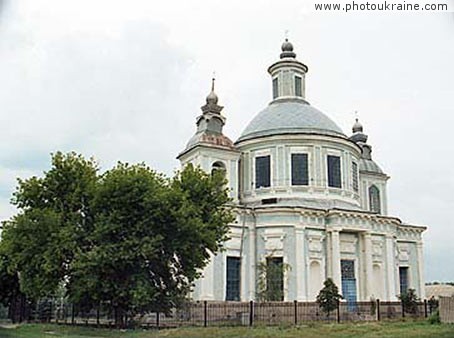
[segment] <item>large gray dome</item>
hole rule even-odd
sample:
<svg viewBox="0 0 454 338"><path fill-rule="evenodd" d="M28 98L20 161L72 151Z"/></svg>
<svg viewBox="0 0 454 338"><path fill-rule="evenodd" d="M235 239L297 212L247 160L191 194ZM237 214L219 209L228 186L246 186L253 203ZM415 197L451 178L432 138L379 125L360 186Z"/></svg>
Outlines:
<svg viewBox="0 0 454 338"><path fill-rule="evenodd" d="M284 99L273 101L252 120L243 132L237 142L259 137L283 134L287 134L310 133L337 136L346 137L340 128L328 117L320 111L313 107L305 101L300 99Z"/></svg>

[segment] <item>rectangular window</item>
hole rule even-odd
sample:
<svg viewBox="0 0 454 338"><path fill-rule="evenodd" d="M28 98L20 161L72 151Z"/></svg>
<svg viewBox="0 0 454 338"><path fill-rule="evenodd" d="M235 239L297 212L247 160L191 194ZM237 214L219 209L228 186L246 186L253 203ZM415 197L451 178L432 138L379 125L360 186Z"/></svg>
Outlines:
<svg viewBox="0 0 454 338"><path fill-rule="evenodd" d="M341 188L341 161L339 156L334 156L328 155L327 159L328 169L328 186L331 187Z"/></svg>
<svg viewBox="0 0 454 338"><path fill-rule="evenodd" d="M298 96L302 97L302 78L297 76L295 76L295 95Z"/></svg>
<svg viewBox="0 0 454 338"><path fill-rule="evenodd" d="M240 273L241 263L239 257L227 257L226 278L226 301L240 301Z"/></svg>
<svg viewBox="0 0 454 338"><path fill-rule="evenodd" d="M284 282L283 284L284 276L284 272L283 257L267 257L267 261L266 276L266 299L270 301L284 301Z"/></svg>
<svg viewBox="0 0 454 338"><path fill-rule="evenodd" d="M262 156L256 157L255 162L255 184L256 188L265 187L270 187L270 157L269 155L267 156Z"/></svg>
<svg viewBox="0 0 454 338"><path fill-rule="evenodd" d="M292 182L292 185L308 185L308 155L306 154L292 154L291 157Z"/></svg>
<svg viewBox="0 0 454 338"><path fill-rule="evenodd" d="M358 166L356 162L352 162L352 182L353 190L356 192L358 192L359 188L358 183Z"/></svg>
<svg viewBox="0 0 454 338"><path fill-rule="evenodd" d="M400 293L403 294L407 292L408 290L408 267L399 267L399 271L400 289Z"/></svg>
<svg viewBox="0 0 454 338"><path fill-rule="evenodd" d="M272 83L273 87L273 99L277 98L279 95L278 80L277 76L276 78L274 78Z"/></svg>

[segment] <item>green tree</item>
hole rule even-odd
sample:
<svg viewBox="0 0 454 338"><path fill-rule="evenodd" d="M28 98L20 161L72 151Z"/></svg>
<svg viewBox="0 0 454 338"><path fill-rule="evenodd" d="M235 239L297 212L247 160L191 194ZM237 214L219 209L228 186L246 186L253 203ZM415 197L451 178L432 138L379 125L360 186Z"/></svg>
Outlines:
<svg viewBox="0 0 454 338"><path fill-rule="evenodd" d="M5 306L9 306L16 298L20 293L19 285L19 281L17 273L13 271L9 271L9 265L10 267L9 259L4 253L0 252L0 304Z"/></svg>
<svg viewBox="0 0 454 338"><path fill-rule="evenodd" d="M69 299L81 307L89 309L106 302L115 309L117 324L122 325L126 316L148 310L167 311L187 295L200 271L207 263L211 254L219 251L227 238L228 224L234 220L232 212L227 206L230 202L222 173L208 174L189 164L171 180L142 165L120 164L100 176L96 163L73 153L66 154L56 153L52 158L52 167L43 176L20 180L12 202L19 208L19 213L4 224L0 252L7 258L0 265L0 278L16 278L20 285L20 290L33 300L56 296L63 286Z"/></svg>
<svg viewBox="0 0 454 338"><path fill-rule="evenodd" d="M71 283L72 269L72 263L74 256L77 252L84 251L86 233L90 231L91 224L90 205L93 196L92 191L97 178L97 166L93 160L86 160L81 156L74 153L64 154L58 152L52 156L52 165L50 170L44 173L43 177L34 177L24 180L19 179L17 189L13 196L12 203L19 209L19 213L4 223L4 229L0 246L0 251L9 257L8 271L19 273L21 290L29 297L36 300L41 297L47 297L53 295L61 282Z"/></svg>
<svg viewBox="0 0 454 338"><path fill-rule="evenodd" d="M324 287L322 288L317 296L316 301L319 305L321 309L328 317L331 312L337 309L339 302L343 297L339 293L338 288L332 279L329 278L324 281Z"/></svg>
<svg viewBox="0 0 454 338"><path fill-rule="evenodd" d="M409 289L405 292L398 296L398 297L402 302L403 307L406 313L416 314L418 309L418 303L419 299L417 296L415 289Z"/></svg>
<svg viewBox="0 0 454 338"><path fill-rule="evenodd" d="M166 179L143 165L129 165L121 163L103 175L97 187L93 207L95 215L94 229L90 236L91 248L77 256L75 261L76 275L73 294L76 301L81 301L89 295L89 302L109 302L114 306L117 325L123 325L126 317L145 311L156 311L167 312L186 296L199 272L207 263L211 252L216 253L227 238L228 225L233 219L232 212L225 207L229 199L226 189L222 188L224 181L221 175L211 176L189 165L172 180Z"/></svg>

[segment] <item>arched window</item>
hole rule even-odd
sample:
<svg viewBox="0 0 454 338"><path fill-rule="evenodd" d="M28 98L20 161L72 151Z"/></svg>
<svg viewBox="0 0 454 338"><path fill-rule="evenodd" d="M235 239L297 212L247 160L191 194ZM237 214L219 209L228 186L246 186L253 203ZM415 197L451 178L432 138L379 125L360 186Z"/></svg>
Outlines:
<svg viewBox="0 0 454 338"><path fill-rule="evenodd" d="M225 178L226 172L225 164L224 163L220 161L217 161L212 164L211 174L213 175L216 172L220 172Z"/></svg>
<svg viewBox="0 0 454 338"><path fill-rule="evenodd" d="M369 207L370 211L378 213L381 213L381 209L380 192L378 188L374 185L371 185L369 189Z"/></svg>

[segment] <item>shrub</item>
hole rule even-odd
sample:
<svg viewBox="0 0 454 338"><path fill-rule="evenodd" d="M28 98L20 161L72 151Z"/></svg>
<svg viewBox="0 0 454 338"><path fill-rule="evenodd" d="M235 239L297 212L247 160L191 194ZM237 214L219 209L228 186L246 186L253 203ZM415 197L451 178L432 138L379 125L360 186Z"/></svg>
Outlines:
<svg viewBox="0 0 454 338"><path fill-rule="evenodd" d="M418 309L418 304L419 298L417 297L416 292L414 289L408 289L408 291L398 296L398 297L402 302L405 312L413 314L416 314Z"/></svg>
<svg viewBox="0 0 454 338"><path fill-rule="evenodd" d="M439 324L441 322L440 319L439 311L438 309L428 317L428 322L431 324Z"/></svg>
<svg viewBox="0 0 454 338"><path fill-rule="evenodd" d="M332 279L328 278L324 283L324 287L320 291L318 295L316 300L319 305L321 309L328 317L331 312L337 309L339 302L343 297L338 292L338 288Z"/></svg>

